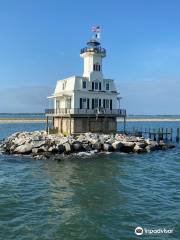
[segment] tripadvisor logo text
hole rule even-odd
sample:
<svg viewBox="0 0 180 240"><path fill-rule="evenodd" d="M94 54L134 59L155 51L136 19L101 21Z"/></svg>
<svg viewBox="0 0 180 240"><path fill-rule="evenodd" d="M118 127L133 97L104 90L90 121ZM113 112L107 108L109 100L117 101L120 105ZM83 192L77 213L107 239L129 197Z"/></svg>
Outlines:
<svg viewBox="0 0 180 240"><path fill-rule="evenodd" d="M147 234L145 235L160 234L172 234L174 230L174 229L159 228L153 229L144 228L140 227L136 227L135 229L135 233L136 235L140 235Z"/></svg>

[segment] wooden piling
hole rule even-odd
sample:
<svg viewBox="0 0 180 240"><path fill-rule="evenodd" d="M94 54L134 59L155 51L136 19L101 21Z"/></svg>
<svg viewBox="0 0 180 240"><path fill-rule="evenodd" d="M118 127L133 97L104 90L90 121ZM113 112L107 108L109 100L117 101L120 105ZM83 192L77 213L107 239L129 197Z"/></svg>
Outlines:
<svg viewBox="0 0 180 240"><path fill-rule="evenodd" d="M153 129L154 141L156 141L156 133L155 129Z"/></svg>
<svg viewBox="0 0 180 240"><path fill-rule="evenodd" d="M170 141L172 141L173 137L173 129L171 127L170 132Z"/></svg>
<svg viewBox="0 0 180 240"><path fill-rule="evenodd" d="M161 132L161 140L165 139L164 138L164 129L162 127Z"/></svg>
<svg viewBox="0 0 180 240"><path fill-rule="evenodd" d="M126 132L126 116L124 116L124 135Z"/></svg>
<svg viewBox="0 0 180 240"><path fill-rule="evenodd" d="M167 142L168 138L168 128L166 128L165 139Z"/></svg>
<svg viewBox="0 0 180 240"><path fill-rule="evenodd" d="M49 120L47 115L46 120L46 131L48 134L49 126L49 121L47 120Z"/></svg>
<svg viewBox="0 0 180 240"><path fill-rule="evenodd" d="M176 141L177 142L179 142L179 134L180 136L179 128L177 128Z"/></svg>
<svg viewBox="0 0 180 240"><path fill-rule="evenodd" d="M149 138L151 138L151 129L149 127Z"/></svg>

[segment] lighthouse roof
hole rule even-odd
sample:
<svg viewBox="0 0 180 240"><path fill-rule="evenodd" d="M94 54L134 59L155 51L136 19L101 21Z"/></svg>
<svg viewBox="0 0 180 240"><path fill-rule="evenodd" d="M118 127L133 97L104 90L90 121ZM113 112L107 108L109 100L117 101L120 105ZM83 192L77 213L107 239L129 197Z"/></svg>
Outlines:
<svg viewBox="0 0 180 240"><path fill-rule="evenodd" d="M99 43L96 39L91 39L88 43L87 41L87 45L91 47L99 46L100 45L100 41Z"/></svg>

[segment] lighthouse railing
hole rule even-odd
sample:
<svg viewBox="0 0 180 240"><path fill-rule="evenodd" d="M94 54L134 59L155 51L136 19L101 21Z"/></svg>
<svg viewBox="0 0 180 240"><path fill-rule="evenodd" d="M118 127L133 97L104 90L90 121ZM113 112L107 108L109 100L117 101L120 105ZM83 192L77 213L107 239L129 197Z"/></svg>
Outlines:
<svg viewBox="0 0 180 240"><path fill-rule="evenodd" d="M97 108L93 109L89 109L71 108L58 108L54 109L46 109L45 112L46 115L58 116L69 115L96 115L97 113ZM113 115L121 117L122 116L126 116L126 110L124 109L105 109L104 107L103 111L98 111L98 114L101 115Z"/></svg>

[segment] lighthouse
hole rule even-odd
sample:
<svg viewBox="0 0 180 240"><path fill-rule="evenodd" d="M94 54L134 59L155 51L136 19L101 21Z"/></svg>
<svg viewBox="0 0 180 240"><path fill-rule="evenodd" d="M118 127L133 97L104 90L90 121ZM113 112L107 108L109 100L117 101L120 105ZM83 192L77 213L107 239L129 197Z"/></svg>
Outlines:
<svg viewBox="0 0 180 240"><path fill-rule="evenodd" d="M82 76L72 76L62 80L58 80L54 92L48 99L53 102L53 108L49 109L46 109L47 120L52 117L52 125L50 132L66 134L75 134L87 132L96 132L111 133L116 132L117 126L117 117L126 118L126 110L120 108L119 100L120 98L119 93L116 88L114 80L104 78L103 73L103 58L106 57L106 49L101 47L99 35L100 33L100 27L94 27L93 30L94 34L90 41L88 41L86 46L80 50L80 57L83 59L84 67Z"/></svg>

